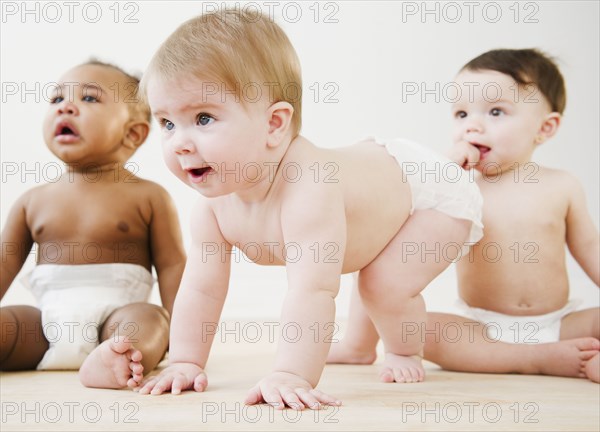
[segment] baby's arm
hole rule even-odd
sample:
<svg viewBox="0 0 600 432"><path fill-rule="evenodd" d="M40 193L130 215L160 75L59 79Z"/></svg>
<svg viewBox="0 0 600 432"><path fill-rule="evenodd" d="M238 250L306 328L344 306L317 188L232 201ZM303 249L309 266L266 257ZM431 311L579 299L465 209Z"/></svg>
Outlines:
<svg viewBox="0 0 600 432"><path fill-rule="evenodd" d="M180 226L177 213L170 196L162 187L155 184L151 195L152 217L150 228L151 248L152 260L157 272L159 288L162 304L172 315L174 302L185 265L185 254L182 242Z"/></svg>
<svg viewBox="0 0 600 432"><path fill-rule="evenodd" d="M587 209L584 191L578 181L568 174L568 179L566 183L570 201L566 219L566 239L570 252L586 273L594 282L598 286L600 286L600 239L598 231Z"/></svg>
<svg viewBox="0 0 600 432"><path fill-rule="evenodd" d="M213 211L205 200L200 200L193 209L191 227L192 241L180 288L175 299L174 310L171 322L169 359L170 366L163 370L160 375L145 380L140 389L141 394L160 394L171 389L172 394L179 394L182 390L193 389L200 392L206 388L207 382L204 370L214 336L214 327L218 322L227 292L229 282L231 247L222 236Z"/></svg>
<svg viewBox="0 0 600 432"><path fill-rule="evenodd" d="M0 251L0 299L2 299L16 276L22 268L33 245L33 239L26 218L26 204L33 191L29 191L18 199L12 208L7 218L4 228L0 237L1 250Z"/></svg>
<svg viewBox="0 0 600 432"><path fill-rule="evenodd" d="M288 288L283 307L280 325L281 332L274 371L255 386L248 395L245 403L252 404L264 401L280 409L287 405L295 409L317 408L322 404L339 404L338 400L315 389L324 367L329 347L335 319L335 298L338 293L346 242L346 219L342 193L338 184L313 184L296 191L291 199L285 199L281 211L282 231L288 257L286 265Z"/></svg>

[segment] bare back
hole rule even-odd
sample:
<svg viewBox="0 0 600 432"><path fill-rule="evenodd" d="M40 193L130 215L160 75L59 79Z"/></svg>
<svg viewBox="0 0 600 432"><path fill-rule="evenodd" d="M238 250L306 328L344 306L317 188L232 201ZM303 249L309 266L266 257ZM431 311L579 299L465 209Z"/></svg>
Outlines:
<svg viewBox="0 0 600 432"><path fill-rule="evenodd" d="M342 273L354 272L365 267L382 251L408 218L411 206L411 198L409 186L403 178L400 166L384 147L372 141L364 141L348 147L332 150L318 148L303 138L299 138L292 143L281 164L267 198L261 202L249 204L241 201L233 194L214 200L213 207L223 236L231 244L239 246L256 263L266 265L285 265L284 248L285 240L282 233L281 206L283 201L289 194L310 193L311 187L331 187L338 188L345 206L347 234ZM320 254L335 256L336 244L328 244L327 239L323 239L323 244L315 246L321 250L300 251L303 253ZM262 249L257 253L257 246Z"/></svg>

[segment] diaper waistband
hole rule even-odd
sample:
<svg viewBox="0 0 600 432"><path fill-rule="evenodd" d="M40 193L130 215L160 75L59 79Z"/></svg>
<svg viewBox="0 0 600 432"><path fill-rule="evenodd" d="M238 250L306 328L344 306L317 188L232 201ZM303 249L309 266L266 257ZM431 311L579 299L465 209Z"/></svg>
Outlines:
<svg viewBox="0 0 600 432"><path fill-rule="evenodd" d="M562 308L545 314L537 315L509 315L489 310L469 306L463 299L459 298L456 302L455 305L465 312L469 312L473 317L485 317L486 321L490 322L494 319L501 320L508 317L515 322L525 322L534 321L539 322L547 320L552 320L558 317L562 317L569 313L574 311L582 304L583 300L581 299L570 299Z"/></svg>
<svg viewBox="0 0 600 432"><path fill-rule="evenodd" d="M101 264L66 265L56 264L41 264L36 266L23 282L33 291L44 290L50 287L54 290L72 288L77 285L83 285L89 287L122 286L129 285L133 282L140 283L151 287L154 282L152 275L146 268L138 264L122 263L105 263Z"/></svg>

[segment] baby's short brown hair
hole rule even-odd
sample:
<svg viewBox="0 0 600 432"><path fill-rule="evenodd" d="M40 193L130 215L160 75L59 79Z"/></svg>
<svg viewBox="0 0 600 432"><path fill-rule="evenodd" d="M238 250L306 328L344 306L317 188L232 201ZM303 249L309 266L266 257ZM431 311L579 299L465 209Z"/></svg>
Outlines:
<svg viewBox="0 0 600 432"><path fill-rule="evenodd" d="M566 90L563 76L554 61L548 56L539 50L535 49L496 49L484 53L469 61L461 70L477 71L484 70L496 71L510 76L518 83L522 85L533 84L539 89L549 103L553 112L563 114L566 104Z"/></svg>

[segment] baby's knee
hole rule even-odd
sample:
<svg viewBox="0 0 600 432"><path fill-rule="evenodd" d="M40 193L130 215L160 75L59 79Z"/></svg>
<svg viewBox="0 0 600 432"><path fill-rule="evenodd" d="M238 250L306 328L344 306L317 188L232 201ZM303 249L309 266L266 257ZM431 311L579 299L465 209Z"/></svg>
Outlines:
<svg viewBox="0 0 600 432"><path fill-rule="evenodd" d="M25 337L33 337L38 341L43 338L43 332L41 316L41 311L33 306L21 305L9 306L0 308L0 326L2 342L3 347L5 343Z"/></svg>
<svg viewBox="0 0 600 432"><path fill-rule="evenodd" d="M361 280L359 277L359 290L361 297L367 300L374 299L384 299L393 297L397 299L401 298L407 301L420 297L420 294L425 286L426 285L415 281L406 280L402 281L395 280L391 280L391 278L382 277L371 280Z"/></svg>
<svg viewBox="0 0 600 432"><path fill-rule="evenodd" d="M101 335L101 339L104 340L111 336L118 328L120 334L127 335L134 334L139 331L143 331L150 326L154 332L169 332L169 313L163 308L154 304L140 302L138 303L131 303L117 309L107 318L102 327Z"/></svg>
<svg viewBox="0 0 600 432"><path fill-rule="evenodd" d="M146 321L146 320L154 322L155 321L164 321L169 322L169 313L166 309L161 306L150 303L143 303L131 303L120 308L124 315L130 316L134 316L141 320Z"/></svg>
<svg viewBox="0 0 600 432"><path fill-rule="evenodd" d="M35 307L24 305L17 305L0 308L0 336L1 340L0 349L0 370L21 370L34 369L41 359L48 348L48 342L43 333L43 329L41 319L41 311Z"/></svg>

